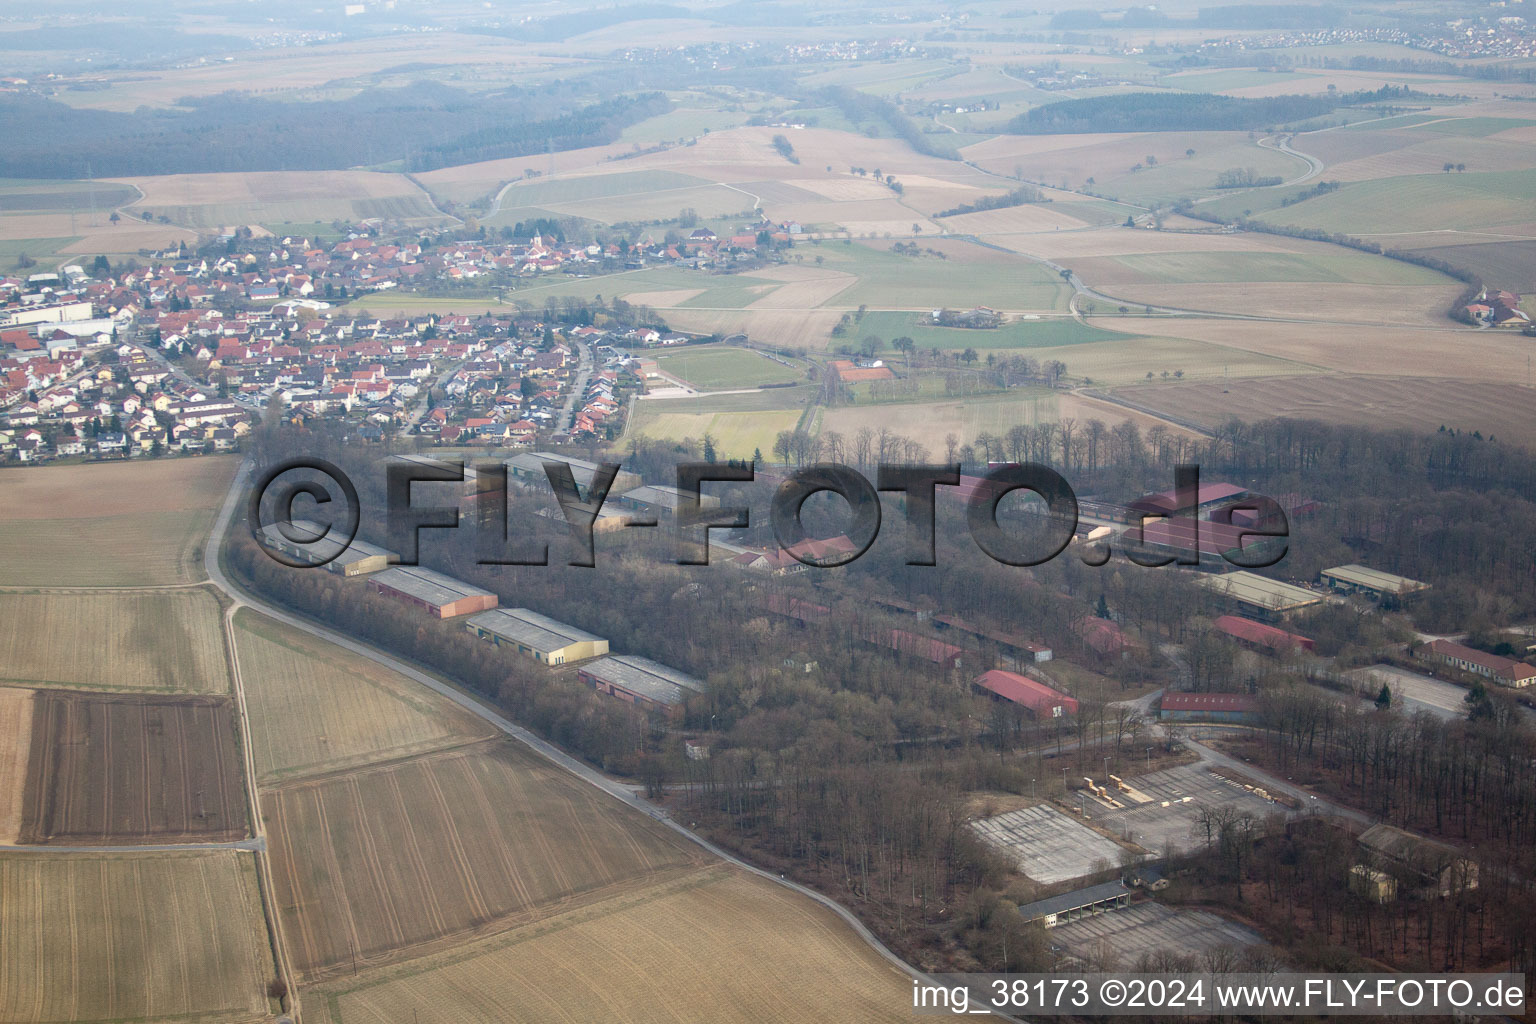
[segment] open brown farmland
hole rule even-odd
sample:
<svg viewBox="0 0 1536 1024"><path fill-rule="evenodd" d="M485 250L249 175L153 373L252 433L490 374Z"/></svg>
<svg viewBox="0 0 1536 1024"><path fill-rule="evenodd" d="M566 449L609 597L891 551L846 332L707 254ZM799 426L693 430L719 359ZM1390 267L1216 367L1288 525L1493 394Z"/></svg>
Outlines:
<svg viewBox="0 0 1536 1024"><path fill-rule="evenodd" d="M364 764L489 737L492 729L482 720L378 664L244 609L237 616L236 645L248 707L251 737L259 775L264 781Z"/></svg>
<svg viewBox="0 0 1536 1024"><path fill-rule="evenodd" d="M725 865L698 869L687 876L530 924L438 958L340 980L317 991L305 1008L334 1024L391 1024L404 1018L427 1024L572 1024L595 1019L661 1021L707 1020L721 1024L750 1024L768 1019L793 1024L827 1021L903 1021L911 1016L911 984L828 909L766 881Z"/></svg>
<svg viewBox="0 0 1536 1024"><path fill-rule="evenodd" d="M1526 380L1532 346L1516 331L1463 329L1447 322L1445 328L1403 328L1352 326L1345 329L1326 323L1292 323L1191 318L1148 318L1131 316L1094 318L1095 327L1131 334L1155 334L1204 342L1348 374L1445 377L1453 366L1456 378L1503 383Z"/></svg>
<svg viewBox="0 0 1536 1024"><path fill-rule="evenodd" d="M0 687L0 844L16 843L20 829L33 722L33 691L24 689Z"/></svg>
<svg viewBox="0 0 1536 1024"><path fill-rule="evenodd" d="M108 689L157 690L196 693L228 692L229 682L219 605L209 590L197 588L152 591L0 593L0 618L7 626L0 634L0 680Z"/></svg>
<svg viewBox="0 0 1536 1024"><path fill-rule="evenodd" d="M23 843L102 844L173 841L192 837L205 842L232 842L248 835L247 796L241 782L234 706L228 698L108 695L53 690L37 692L21 834Z"/></svg>
<svg viewBox="0 0 1536 1024"><path fill-rule="evenodd" d="M1442 425L1468 433L1476 430L1504 441L1536 448L1536 405L1531 388L1513 384L1494 384L1476 381L1389 376L1309 375L1255 379L1144 384L1117 389L1115 394L1146 407L1214 428L1232 417L1254 420L1282 417L1364 425L1379 429L1405 428L1433 433Z"/></svg>
<svg viewBox="0 0 1536 1024"><path fill-rule="evenodd" d="M440 945L502 930L578 903L599 900L700 863L703 853L580 781L503 741L287 785L265 796L278 907L299 973L308 980L421 955Z"/></svg>
<svg viewBox="0 0 1536 1024"><path fill-rule="evenodd" d="M159 585L193 582L203 578L200 549L237 464L235 457L199 457L140 462L0 470L0 520L7 524L0 534L0 585L107 586Z"/></svg>
<svg viewBox="0 0 1536 1024"><path fill-rule="evenodd" d="M0 1021L17 1022L113 1021L170 1018L228 1024L272 1019L274 1009L264 992L274 972L252 856L229 851L147 855L0 855L0 935L4 936L6 955L0 958Z"/></svg>
<svg viewBox="0 0 1536 1024"><path fill-rule="evenodd" d="M1449 324L1445 312L1465 286L1446 277L1444 285L1325 284L1298 282L1210 282L1195 284L1118 285L1110 289L1114 296L1132 306L1158 303L1172 308L1352 324L1434 326Z"/></svg>
<svg viewBox="0 0 1536 1024"><path fill-rule="evenodd" d="M1418 249L1421 254L1440 258L1454 265L1467 268L1478 274L1490 286L1527 294L1536 286L1536 241L1524 240L1492 243L1442 246Z"/></svg>

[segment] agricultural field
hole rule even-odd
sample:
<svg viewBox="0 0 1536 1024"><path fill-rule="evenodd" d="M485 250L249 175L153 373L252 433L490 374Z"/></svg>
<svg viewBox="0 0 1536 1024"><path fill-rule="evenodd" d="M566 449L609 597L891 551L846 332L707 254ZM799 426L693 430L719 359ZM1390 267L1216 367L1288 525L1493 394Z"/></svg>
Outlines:
<svg viewBox="0 0 1536 1024"><path fill-rule="evenodd" d="M760 352L735 347L713 346L689 347L659 356L658 361L663 371L688 383L698 389L711 390L760 386L804 379L805 365L797 360L789 366Z"/></svg>
<svg viewBox="0 0 1536 1024"><path fill-rule="evenodd" d="M200 232L216 232L225 226L264 225L277 230L285 223L382 218L416 226L446 222L425 191L403 175L363 171L328 171L189 174L110 179L139 191L143 197L121 209L125 220L130 222L147 213L156 218L165 217L177 226Z"/></svg>
<svg viewBox="0 0 1536 1024"><path fill-rule="evenodd" d="M953 433L961 444L972 444L980 434L1002 435L1015 425L1057 421L1059 417L1057 396L1030 390L1021 395L1003 395L913 403L848 406L826 409L820 416L821 433L833 431L849 439L865 428L875 431L887 429L927 447L930 455L937 459L942 453L944 438Z"/></svg>
<svg viewBox="0 0 1536 1024"><path fill-rule="evenodd" d="M688 438L701 442L706 433L714 437L717 452L725 458L751 458L755 448L769 453L779 431L794 429L805 413L805 405L815 397L815 388L803 387L736 394L679 398L647 398L637 402L627 436L679 441Z"/></svg>
<svg viewBox="0 0 1536 1024"><path fill-rule="evenodd" d="M141 236L156 229L145 225L121 224L114 227L108 218L114 209L139 197L137 191L126 184L98 181L0 179L0 265L8 266L22 254L41 261L73 251L117 254L135 252L146 244Z"/></svg>
<svg viewBox="0 0 1536 1024"><path fill-rule="evenodd" d="M0 534L0 586L71 586L112 587L178 584L202 580L201 549L238 461L232 457L196 457L141 462L0 470L0 518L7 526Z"/></svg>
<svg viewBox="0 0 1536 1024"><path fill-rule="evenodd" d="M1346 283L1394 286L1447 285L1447 278L1436 270L1337 247L1300 243L1298 252L1177 252L1094 258L1077 261L1072 269L1106 291L1117 285L1211 283Z"/></svg>
<svg viewBox="0 0 1536 1024"><path fill-rule="evenodd" d="M1491 287L1510 290L1523 295L1536 288L1536 241L1509 240L1501 242L1429 247L1417 249L1419 254L1438 258L1478 274L1483 281Z"/></svg>
<svg viewBox="0 0 1536 1024"><path fill-rule="evenodd" d="M1066 316L1043 317L1035 319L1011 318L995 330L934 326L930 312L904 312L872 310L856 321L843 341L856 347L867 336L879 337L887 346L895 337L910 336L921 350L937 349L952 352L974 349L979 352L1023 349L1023 353L1035 358L1034 349L1088 344L1093 342L1126 341L1131 339Z"/></svg>
<svg viewBox="0 0 1536 1024"><path fill-rule="evenodd" d="M1344 330L1332 323L1242 321L1192 317L1097 317L1094 322L1113 330L1200 342L1315 369L1349 374L1461 379L1500 383L1525 382L1532 350L1529 341L1513 330L1467 330L1454 325L1405 327L1353 325ZM1328 319L1341 319L1350 311L1342 309ZM1221 354L1223 366L1229 356Z"/></svg>
<svg viewBox="0 0 1536 1024"><path fill-rule="evenodd" d="M552 179L535 179L516 182L501 194L498 211L483 221L491 227L510 226L519 221L542 216L578 217L609 224L624 221L672 220L685 208L692 208L703 218L722 217L752 209L754 197L734 188L677 171L653 170L598 174Z"/></svg>
<svg viewBox="0 0 1536 1024"><path fill-rule="evenodd" d="M33 690L0 686L0 844L12 844L17 841L20 831L33 723Z"/></svg>
<svg viewBox="0 0 1536 1024"><path fill-rule="evenodd" d="M1363 236L1434 230L1464 231L1526 224L1532 220L1531 205L1536 199L1536 169L1514 171L1419 174L1344 183L1338 190L1287 207L1262 210L1254 206L1253 196L1235 197L1212 206L1219 213L1232 214L1253 206L1257 218L1270 223Z"/></svg>
<svg viewBox="0 0 1536 1024"><path fill-rule="evenodd" d="M259 779L264 783L401 757L490 737L490 728L481 720L448 701L432 699L414 683L376 663L245 609L236 616L236 646L248 708L250 732Z"/></svg>
<svg viewBox="0 0 1536 1024"><path fill-rule="evenodd" d="M1304 161L1259 144L1245 132L1152 132L1025 136L1003 135L965 148L964 158L997 175L1018 177L1043 184L1080 188L1128 202L1140 204L1220 193L1215 187L1219 173L1230 168L1253 168L1257 177L1296 178L1308 169Z"/></svg>
<svg viewBox="0 0 1536 1024"><path fill-rule="evenodd" d="M55 685L107 690L151 690L190 693L225 693L230 689L219 602L204 588L159 591L0 593L0 621L7 623L0 635L0 684Z"/></svg>
<svg viewBox="0 0 1536 1024"><path fill-rule="evenodd" d="M11 1022L119 1021L157 1019L228 1024L272 1020L277 1007L265 992L275 974L252 855L229 851L147 855L0 854L0 933L5 936L6 955L0 959L0 1019Z"/></svg>
<svg viewBox="0 0 1536 1024"><path fill-rule="evenodd" d="M748 1024L762 1020L768 1005L775 1020L796 1024L833 1020L895 1023L910 1017L911 984L828 910L762 879L723 865L714 865L529 924L445 955L320 985L306 1002L306 1016L333 1024L393 1024L404 1017L425 1024L482 1024L568 1022L601 1018L664 1021L697 1019L705 1007L710 1022Z"/></svg>
<svg viewBox="0 0 1536 1024"><path fill-rule="evenodd" d="M854 275L858 279L836 296L836 306L851 308L863 305L873 308L970 308L981 304L1004 310L1052 311L1065 309L1071 292L1054 272L1032 260L953 239L916 239L926 254L915 257L889 252L891 243L870 243L802 245L795 250L797 258L815 259L826 269ZM955 231L968 230L951 222L981 217L1008 215L1014 209L950 218L945 223ZM931 249L945 254L943 260L926 252Z"/></svg>
<svg viewBox="0 0 1536 1024"><path fill-rule="evenodd" d="M248 835L247 798L241 779L235 708L228 698L112 695L46 690L37 692L20 836L25 844L110 845L139 842L163 843L186 839L208 842L233 842Z"/></svg>
<svg viewBox="0 0 1536 1024"><path fill-rule="evenodd" d="M1379 429L1407 428L1430 434L1441 426L1528 445L1536 445L1536 414L1529 387L1514 383L1495 383L1444 378L1330 374L1181 383L1152 383L1119 389L1114 393L1147 408L1166 412L1196 423L1214 427L1233 417L1252 421L1281 417L1363 425Z"/></svg>
<svg viewBox="0 0 1536 1024"><path fill-rule="evenodd" d="M1267 246L1249 251L1180 249L1176 251L1074 259L1071 268L1095 288L1115 297L1132 310L1147 305L1302 319L1324 319L1336 322L1375 323L1434 326L1446 324L1445 311L1466 285L1434 270L1379 256L1314 242L1280 238L1282 246ZM1107 312L1106 303L1088 299L1078 304L1088 312Z"/></svg>
<svg viewBox="0 0 1536 1024"><path fill-rule="evenodd" d="M301 977L311 981L421 955L434 949L543 918L576 905L614 897L701 863L702 853L570 775L507 742L494 742L284 786L264 796L276 885L274 898Z"/></svg>
<svg viewBox="0 0 1536 1024"><path fill-rule="evenodd" d="M1029 350L1028 356L1043 363L1057 359L1066 365L1069 378L1081 379L1096 386L1130 384L1146 380L1259 377L1317 372L1318 367L1213 341L1129 335L1121 339ZM1168 325L1140 319L1139 327L1149 330ZM1109 327L1118 326L1115 318L1097 317L1094 322Z"/></svg>

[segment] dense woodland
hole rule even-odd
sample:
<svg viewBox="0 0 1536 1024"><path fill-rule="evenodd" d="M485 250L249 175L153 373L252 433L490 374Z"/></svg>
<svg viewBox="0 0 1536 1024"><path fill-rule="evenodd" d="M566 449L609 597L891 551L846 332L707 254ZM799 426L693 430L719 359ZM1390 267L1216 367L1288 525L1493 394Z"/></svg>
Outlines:
<svg viewBox="0 0 1536 1024"><path fill-rule="evenodd" d="M958 501L939 501L936 557L943 570L911 565L900 508L889 507L879 541L853 565L783 578L676 564L683 551L670 529L600 534L594 570L566 566L571 546L547 496L514 493L507 536L522 551L548 543L550 566L483 566L484 538L468 527L423 535L422 562L608 638L616 652L644 654L704 678L708 692L689 702L681 727L717 736L714 757L699 765L680 758L676 733L582 687L572 676L492 649L452 622L435 622L326 572L283 569L241 536L230 560L257 589L316 618L432 666L495 701L521 722L606 769L641 777L658 797L669 782L692 785L670 799L717 839L852 904L896 948L924 965L1024 969L1049 965L1041 940L1006 909L1040 894L965 829L967 795L981 790L1025 793L1109 758L1140 756L1145 723L1106 693L1084 699L1077 719L1044 724L970 693L969 679L1001 652L956 639L979 656L958 671L878 648L858 639L882 628L922 628L870 601L888 597L950 613L982 625L1047 641L1061 658L1093 668L1127 691L1158 684L1260 693L1267 725L1260 754L1284 774L1311 773L1383 819L1461 843L1505 864L1525 864L1536 819L1528 769L1536 742L1506 701L1494 701L1464 722L1407 717L1311 684L1341 685L1303 663L1244 654L1208 629L1222 609L1184 573L1133 566L1120 555L1093 569L1070 553L1029 570L994 563L970 542ZM1275 571L1296 579L1356 558L1433 582L1434 593L1411 612L1420 622L1448 629L1509 622L1533 609L1536 508L1524 495L1536 476L1536 458L1494 440L1446 431L1428 437L1289 421L1229 426L1203 442L1073 422L1021 428L977 446L989 455L1051 463L1083 494L1120 499L1171 486L1174 463L1198 462L1206 480L1232 479L1268 494L1302 493L1323 501L1322 511L1292 522L1291 553ZM1350 841L1294 823L1215 821L1209 843L1183 866L1204 880L1205 898L1240 899L1298 963L1352 963L1347 946L1405 964L1531 956L1521 921L1479 902L1459 924L1442 904L1430 916L1362 907L1338 875L1302 858ZM268 424L262 444L271 451L316 453L346 467L364 495L366 538L387 545L379 452ZM1333 605L1294 625L1346 663L1407 635L1391 618ZM799 461L833 458L867 468L905 448L874 432L863 438L822 437L793 449ZM1103 659L1079 639L1076 622L1109 613L1149 644L1125 660ZM725 505L752 508L751 540L766 543L770 479L715 487ZM676 461L699 456L685 445L638 444L617 457L652 480L665 480ZM776 593L826 607L806 624L769 611ZM842 529L836 505L807 506L813 534ZM1163 640L1184 644L1182 666L1154 652ZM417 486L419 504L450 497L440 484ZM1500 907L1530 899L1509 882ZM1003 509L1022 532L1033 517Z"/></svg>
<svg viewBox="0 0 1536 1024"><path fill-rule="evenodd" d="M1055 102L1035 107L1009 121L1003 131L1014 134L1062 134L1116 132L1255 130L1327 114L1360 98L1331 95L1293 95L1258 98L1240 98L1208 93L1134 92Z"/></svg>
<svg viewBox="0 0 1536 1024"><path fill-rule="evenodd" d="M0 159L0 176L26 178L145 175L206 172L338 169L386 164L410 172L557 149L571 149L613 142L625 127L665 111L670 104L661 93L615 95L630 84L630 72L617 72L534 88L476 95L426 81L398 89L371 89L345 99L290 102L233 94L183 100L186 110L141 109L130 114L74 106L26 94L0 97L0 117L10 128Z"/></svg>
<svg viewBox="0 0 1536 1024"><path fill-rule="evenodd" d="M882 126L921 154L948 160L959 160L960 156L951 144L937 136L926 133L892 102L879 96L846 86L828 86L815 93L815 100L837 106L851 123L860 127L871 125L879 132Z"/></svg>

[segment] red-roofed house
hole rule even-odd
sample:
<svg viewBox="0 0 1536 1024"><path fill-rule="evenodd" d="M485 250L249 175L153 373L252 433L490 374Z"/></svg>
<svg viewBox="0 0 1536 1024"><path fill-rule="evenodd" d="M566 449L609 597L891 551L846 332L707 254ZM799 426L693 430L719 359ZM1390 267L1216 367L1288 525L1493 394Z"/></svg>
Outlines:
<svg viewBox="0 0 1536 1024"><path fill-rule="evenodd" d="M1087 616L1077 622L1073 628L1089 649L1104 658L1110 659L1123 657L1136 645L1115 622L1095 616Z"/></svg>
<svg viewBox="0 0 1536 1024"><path fill-rule="evenodd" d="M1502 685L1522 688L1536 683L1536 667L1505 657L1491 654L1448 640L1435 640L1419 648L1419 657L1438 661L1459 670L1488 678Z"/></svg>
<svg viewBox="0 0 1536 1024"><path fill-rule="evenodd" d="M974 681L974 685L995 698L1009 701L1025 708L1036 718L1058 718L1077 713L1078 702L1073 698L1025 676L1004 670L994 669L982 674Z"/></svg>
<svg viewBox="0 0 1536 1024"><path fill-rule="evenodd" d="M1252 648L1276 654L1288 654L1298 651L1313 652L1316 646L1311 639L1242 617L1233 615L1222 615L1212 623L1217 630Z"/></svg>

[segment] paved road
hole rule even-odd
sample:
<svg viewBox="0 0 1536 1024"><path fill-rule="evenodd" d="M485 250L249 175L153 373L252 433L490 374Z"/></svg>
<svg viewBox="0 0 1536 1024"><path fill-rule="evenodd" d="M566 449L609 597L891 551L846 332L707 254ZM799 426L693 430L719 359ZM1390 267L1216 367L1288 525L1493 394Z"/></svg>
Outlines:
<svg viewBox="0 0 1536 1024"><path fill-rule="evenodd" d="M1284 793L1301 801L1303 813L1311 809L1327 814L1347 819L1366 827L1376 824L1378 819L1374 816L1345 805L1334 803L1280 778L1248 762L1239 760L1214 749L1187 735L1181 740L1196 752L1206 764L1220 766L1263 784L1270 791Z"/></svg>
<svg viewBox="0 0 1536 1024"><path fill-rule="evenodd" d="M569 432L574 422L575 411L578 404L584 396L594 368L592 347L584 341L573 341L580 358L580 364L570 392L563 407L557 429L564 432Z"/></svg>
<svg viewBox="0 0 1536 1024"><path fill-rule="evenodd" d="M474 714L574 776L668 828L733 866L792 890L833 911L904 976L935 983L933 979L909 965L885 945L851 912L825 895L750 864L672 820L665 810L645 801L623 783L607 777L496 712L492 708L452 686L374 648L264 602L235 585L222 570L217 557L236 508L244 494L251 467L248 461L239 470L205 548L205 564L210 579L236 603L345 649L403 675Z"/></svg>

